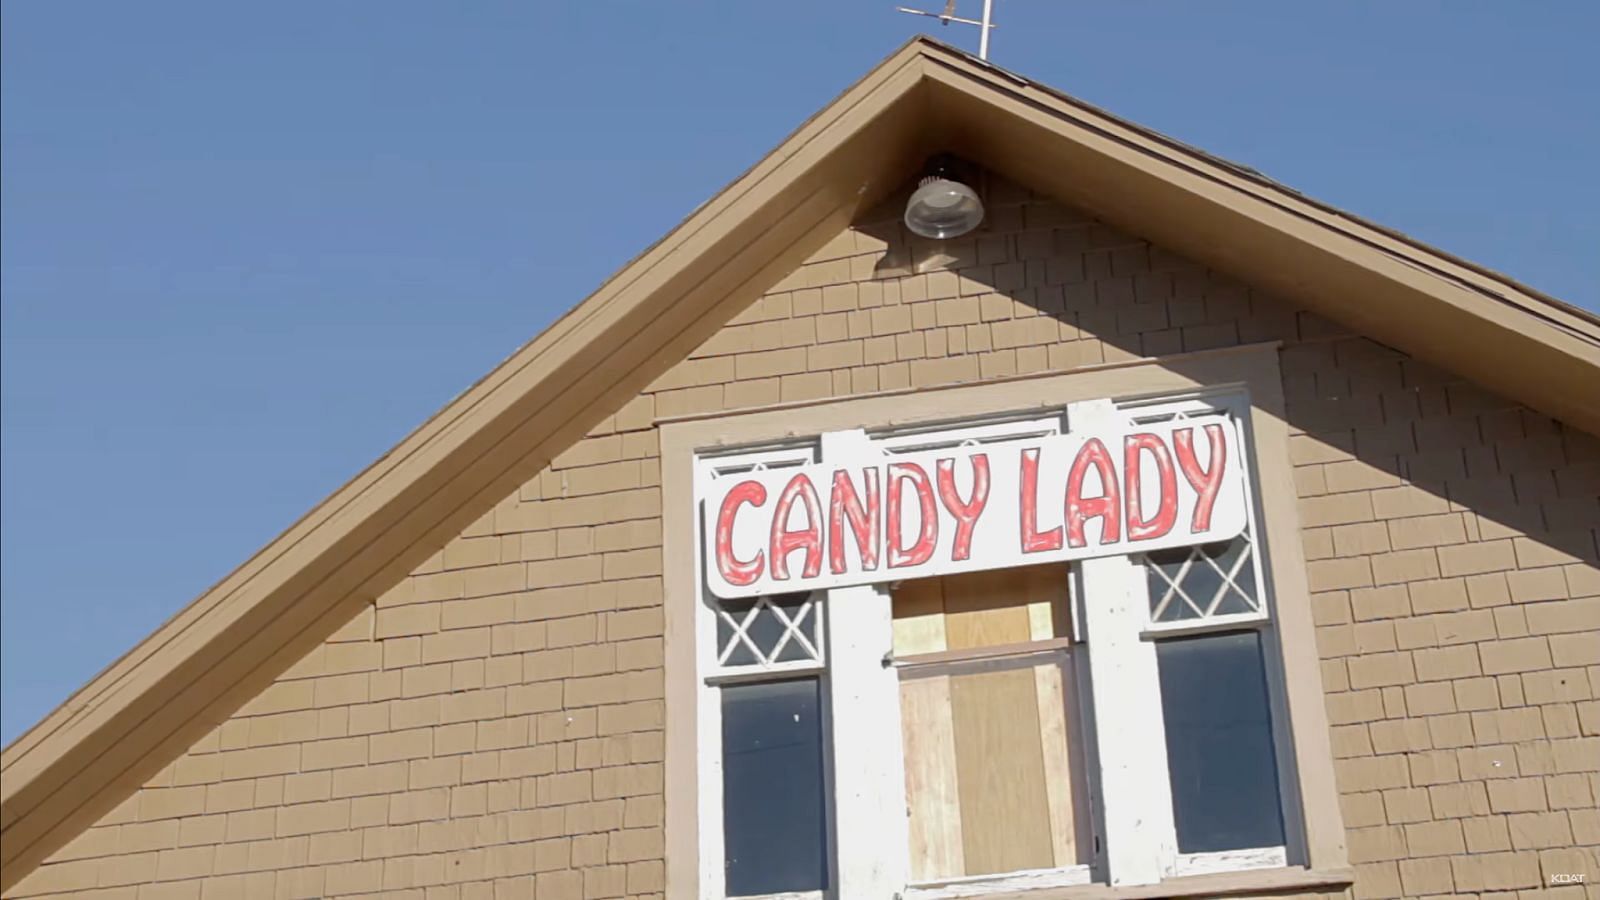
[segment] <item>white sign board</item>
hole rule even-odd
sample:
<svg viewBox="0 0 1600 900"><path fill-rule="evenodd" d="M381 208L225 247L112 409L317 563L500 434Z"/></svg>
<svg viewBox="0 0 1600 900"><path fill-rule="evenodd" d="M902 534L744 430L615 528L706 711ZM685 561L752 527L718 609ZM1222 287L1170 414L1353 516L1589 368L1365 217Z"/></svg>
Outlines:
<svg viewBox="0 0 1600 900"><path fill-rule="evenodd" d="M1225 416L1212 415L1184 420L895 455L873 450L856 458L710 478L698 485L703 510L705 581L716 596L729 599L1145 551L1226 540L1242 532L1248 517L1236 428Z"/></svg>

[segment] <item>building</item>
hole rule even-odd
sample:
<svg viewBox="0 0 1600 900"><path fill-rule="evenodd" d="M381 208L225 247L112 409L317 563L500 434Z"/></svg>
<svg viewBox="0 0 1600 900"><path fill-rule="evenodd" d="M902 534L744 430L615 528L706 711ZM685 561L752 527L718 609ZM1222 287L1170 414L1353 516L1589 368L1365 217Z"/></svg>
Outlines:
<svg viewBox="0 0 1600 900"><path fill-rule="evenodd" d="M1600 896L1600 319L940 44L918 38L903 47L584 301L3 751L3 895L8 898L418 897L1116 898L1206 896ZM926 160L940 152L966 161L987 213L977 232L944 242L911 237L900 216Z"/></svg>

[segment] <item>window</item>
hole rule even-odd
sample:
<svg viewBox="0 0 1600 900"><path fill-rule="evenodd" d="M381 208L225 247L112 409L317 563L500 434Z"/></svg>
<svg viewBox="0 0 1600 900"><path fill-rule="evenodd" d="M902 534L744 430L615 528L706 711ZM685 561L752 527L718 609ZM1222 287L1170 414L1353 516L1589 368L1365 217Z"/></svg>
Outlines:
<svg viewBox="0 0 1600 900"><path fill-rule="evenodd" d="M830 885L828 741L822 596L804 593L724 601L702 591L702 618L713 637L702 671L703 735L715 735L716 752L708 754L702 799L722 826L714 836L720 865L705 878L704 895L729 897L820 896ZM815 455L810 446L709 458L702 462L701 475L709 477L810 463Z"/></svg>
<svg viewBox="0 0 1600 900"><path fill-rule="evenodd" d="M1024 894L1031 889L1160 884L1189 876L1311 866L1300 758L1304 744L1289 728L1289 690L1273 587L1273 570L1258 497L1248 496L1246 528L1232 540L1206 545L736 600L719 600L697 587L699 896L714 898L898 897L907 900ZM874 431L813 431L817 443L696 458L703 477L876 453L890 456L974 443L1000 443L1053 433L1226 414L1236 428L1248 495L1258 490L1248 396L1232 392L1075 403L1053 412Z"/></svg>
<svg viewBox="0 0 1600 900"><path fill-rule="evenodd" d="M1055 884L1088 883L1093 840L1079 694L1083 659L1074 653L1068 567L1042 565L911 580L892 587L893 664L898 674L908 832L907 882L930 892L1012 887L1052 872ZM1046 417L988 421L875 435L875 443L890 455L961 444L1003 442L1061 432L1060 413Z"/></svg>
<svg viewBox="0 0 1600 900"><path fill-rule="evenodd" d="M1285 842L1269 698L1266 689L1260 635L1252 630L1163 639L1156 644L1168 770L1170 778L1178 851L1186 853L1280 847Z"/></svg>
<svg viewBox="0 0 1600 900"><path fill-rule="evenodd" d="M762 895L792 891L819 890L827 886L825 795L822 737L822 705L818 677L812 677L725 685L721 690L726 892L732 896Z"/></svg>
<svg viewBox="0 0 1600 900"><path fill-rule="evenodd" d="M1291 762L1287 737L1274 727L1284 718L1280 670L1267 664L1277 652L1254 502L1245 531L1230 541L1155 552L1132 557L1142 571L1149 615L1140 647L1132 647L1128 665L1155 668L1159 685L1159 721L1145 720L1145 740L1154 740L1157 726L1161 732L1159 769L1164 767L1171 794L1170 818L1175 848L1166 867L1171 874L1200 873L1231 868L1281 866L1288 862L1286 821L1298 806L1283 790L1279 768ZM1130 423L1149 423L1224 412L1238 425L1249 412L1243 396L1235 395L1126 405L1117 414Z"/></svg>
<svg viewBox="0 0 1600 900"><path fill-rule="evenodd" d="M894 665L898 669L912 884L954 883L975 877L1087 865L1092 855L1075 663L1070 635L1067 569L1060 565L961 574L906 582L893 591Z"/></svg>

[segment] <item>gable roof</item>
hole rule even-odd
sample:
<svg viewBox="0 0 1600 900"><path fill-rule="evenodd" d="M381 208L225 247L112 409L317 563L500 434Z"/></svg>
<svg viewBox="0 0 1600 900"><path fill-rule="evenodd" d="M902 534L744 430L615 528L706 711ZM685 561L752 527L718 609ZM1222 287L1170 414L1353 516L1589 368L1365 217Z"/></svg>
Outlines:
<svg viewBox="0 0 1600 900"><path fill-rule="evenodd" d="M4 749L0 768L0 890L10 886L269 683L291 661L327 636L697 345L736 312L917 171L928 153L948 149L1116 226L1278 294L1343 325L1470 378L1581 429L1600 433L1600 319L1506 278L1305 197L1245 167L1223 161L924 37L899 49L597 290Z"/></svg>

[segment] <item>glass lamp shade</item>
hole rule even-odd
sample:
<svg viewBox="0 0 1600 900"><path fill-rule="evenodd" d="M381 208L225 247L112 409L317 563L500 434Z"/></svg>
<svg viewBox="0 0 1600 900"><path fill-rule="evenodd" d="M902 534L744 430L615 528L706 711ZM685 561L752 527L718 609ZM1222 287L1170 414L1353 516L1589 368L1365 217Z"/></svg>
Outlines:
<svg viewBox="0 0 1600 900"><path fill-rule="evenodd" d="M940 177L931 177L924 180L908 200L904 218L905 224L914 233L925 238L944 239L961 236L971 231L981 223L984 215L983 206L975 191L966 184Z"/></svg>

